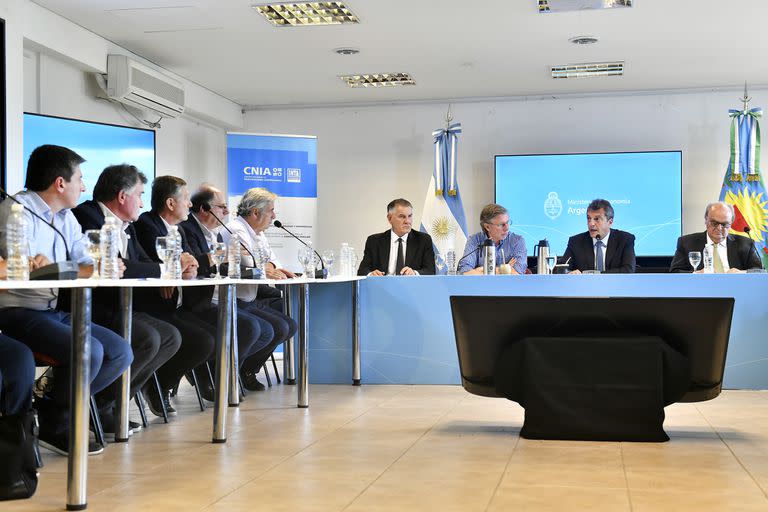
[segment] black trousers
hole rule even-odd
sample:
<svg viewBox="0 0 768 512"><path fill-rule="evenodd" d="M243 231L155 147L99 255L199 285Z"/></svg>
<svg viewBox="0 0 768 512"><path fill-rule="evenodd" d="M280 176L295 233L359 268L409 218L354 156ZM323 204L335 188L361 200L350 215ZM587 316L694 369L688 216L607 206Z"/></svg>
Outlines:
<svg viewBox="0 0 768 512"><path fill-rule="evenodd" d="M238 299L238 308L265 320L272 326L274 333L273 341L241 362L241 369L247 371L258 371L277 347L277 346L296 334L299 325L292 319L282 312L282 298L258 298L251 302L246 302Z"/></svg>

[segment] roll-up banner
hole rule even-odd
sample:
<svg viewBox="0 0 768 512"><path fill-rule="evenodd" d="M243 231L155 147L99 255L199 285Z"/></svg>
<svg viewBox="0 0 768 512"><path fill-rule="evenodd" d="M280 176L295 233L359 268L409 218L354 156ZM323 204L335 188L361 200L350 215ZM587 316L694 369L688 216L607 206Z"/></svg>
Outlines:
<svg viewBox="0 0 768 512"><path fill-rule="evenodd" d="M250 188L263 187L278 195L275 205L276 216L284 226L306 242L314 241L316 232L317 208L317 138L313 136L227 133L228 202L231 219L237 215L237 207L243 194ZM300 243L282 230L271 226L265 233L282 266L293 271L300 271L301 266L297 258Z"/></svg>

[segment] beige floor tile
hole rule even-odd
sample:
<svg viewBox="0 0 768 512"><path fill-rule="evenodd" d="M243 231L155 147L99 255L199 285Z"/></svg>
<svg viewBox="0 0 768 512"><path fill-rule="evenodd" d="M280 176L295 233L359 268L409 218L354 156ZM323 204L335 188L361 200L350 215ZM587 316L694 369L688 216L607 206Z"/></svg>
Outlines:
<svg viewBox="0 0 768 512"><path fill-rule="evenodd" d="M736 492L726 492L715 488L701 488L691 492L670 491L634 490L630 491L630 498L633 512L678 512L682 511L711 512L736 511L741 512L765 512L768 508L768 500L764 494L755 488L748 490L740 490Z"/></svg>
<svg viewBox="0 0 768 512"><path fill-rule="evenodd" d="M487 512L502 512L515 510L524 511L551 512L578 511L603 512L631 512L627 490L619 489L606 489L542 485L529 487L525 486L509 486L499 489L493 498Z"/></svg>

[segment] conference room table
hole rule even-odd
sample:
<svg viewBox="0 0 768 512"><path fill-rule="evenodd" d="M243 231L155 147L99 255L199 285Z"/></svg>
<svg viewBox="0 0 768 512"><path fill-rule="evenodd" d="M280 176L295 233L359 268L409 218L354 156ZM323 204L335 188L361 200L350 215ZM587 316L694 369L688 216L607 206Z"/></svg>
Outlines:
<svg viewBox="0 0 768 512"><path fill-rule="evenodd" d="M122 336L130 341L132 324L133 288L185 287L218 285L218 315L216 343L216 389L214 405L212 443L226 443L227 404L236 405L239 401L239 390L236 385L237 379L236 347L232 337L236 330L236 317L233 313L236 302L236 285L284 285L290 290L298 289L299 343L298 363L299 369L298 392L298 407L308 407L309 291L310 287L349 281L353 283L354 305L358 302L359 281L364 278L339 276L326 279L299 278L287 280L261 280L218 278L191 280L145 279L80 279L64 281L0 281L0 289L37 289L72 288L72 347L70 369L71 379L70 444L69 448L66 509L71 510L84 510L87 506L88 413L90 390L90 356L91 290L95 288L120 288L122 307ZM121 377L117 405L117 425L116 440L127 441L130 368ZM356 348L359 384L359 339L356 335L352 341ZM352 318L358 318L355 310Z"/></svg>

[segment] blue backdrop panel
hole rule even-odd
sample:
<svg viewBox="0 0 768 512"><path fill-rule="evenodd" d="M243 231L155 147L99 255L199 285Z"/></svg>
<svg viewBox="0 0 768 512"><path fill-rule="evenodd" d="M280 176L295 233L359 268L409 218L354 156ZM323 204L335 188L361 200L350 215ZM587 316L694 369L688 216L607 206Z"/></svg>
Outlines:
<svg viewBox="0 0 768 512"><path fill-rule="evenodd" d="M362 384L459 384L459 373L449 301L451 295L673 297L710 297L733 296L736 300L725 374L725 386L729 388L768 389L768 303L764 300L768 282L768 274L712 275L673 274L638 274L630 275L537 276L423 276L416 278L385 277L368 279L360 283L362 366ZM310 348L310 381L317 383L349 383L351 379L351 284L317 285L311 287Z"/></svg>

